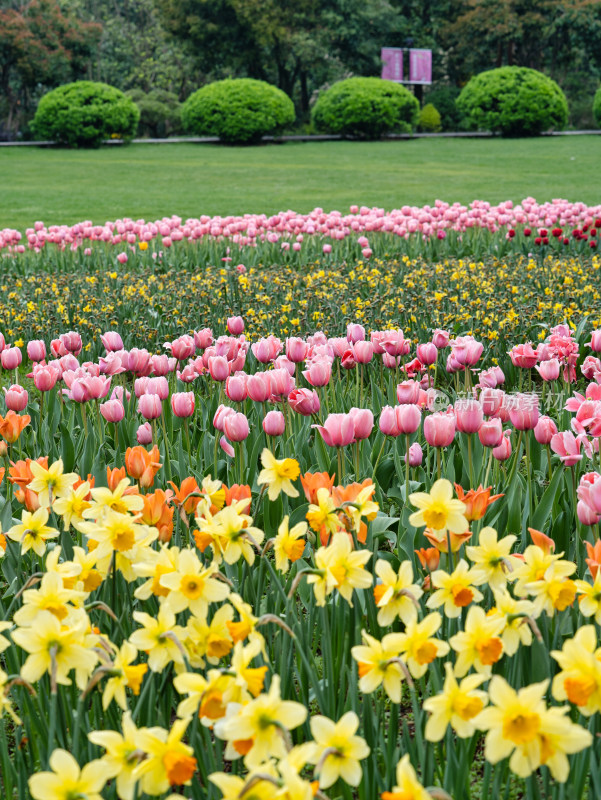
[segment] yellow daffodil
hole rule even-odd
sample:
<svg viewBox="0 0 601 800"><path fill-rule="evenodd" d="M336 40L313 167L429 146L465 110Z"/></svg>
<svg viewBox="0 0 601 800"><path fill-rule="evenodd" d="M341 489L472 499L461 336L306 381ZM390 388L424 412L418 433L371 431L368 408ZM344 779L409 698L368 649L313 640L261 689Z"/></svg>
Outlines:
<svg viewBox="0 0 601 800"><path fill-rule="evenodd" d="M290 562L296 562L302 555L306 545L305 537L307 532L308 527L306 522L301 522L289 529L289 517L286 515L280 525L276 536L273 541L276 566L277 570L283 573L288 572Z"/></svg>
<svg viewBox="0 0 601 800"><path fill-rule="evenodd" d="M381 800L432 800L432 796L423 786L418 780L414 769L410 762L409 754L405 754L400 760L397 765L396 772L396 778L397 784L392 790L381 793Z"/></svg>
<svg viewBox="0 0 601 800"><path fill-rule="evenodd" d="M578 598L580 611L584 617L589 617L594 616L595 622L601 626L601 570L597 570L593 584L583 580L575 581L578 594Z"/></svg>
<svg viewBox="0 0 601 800"><path fill-rule="evenodd" d="M327 488L322 487L317 490L317 504L310 503L306 516L307 521L313 530L317 532L324 530L326 542L330 535L332 535L341 530L342 526L341 522L336 512L336 506Z"/></svg>
<svg viewBox="0 0 601 800"><path fill-rule="evenodd" d="M204 667L204 657L211 664L217 664L220 659L228 655L234 644L228 625L233 620L234 612L233 607L226 603L217 610L209 623L207 617L191 616L186 626L186 636L185 643L192 666Z"/></svg>
<svg viewBox="0 0 601 800"><path fill-rule="evenodd" d="M88 734L89 740L106 751L100 760L104 767L106 778L116 778L116 784L117 794L120 800L133 800L137 778L134 773L136 767L144 755L138 744L138 737L139 731L131 719L131 715L128 710L123 716L121 721L122 733L113 730L95 731Z"/></svg>
<svg viewBox="0 0 601 800"><path fill-rule="evenodd" d="M85 522L81 524L81 528L88 538L95 543L95 551L98 560L111 555L115 552L122 554L132 551L134 547L144 541L148 543L158 538L158 532L155 528L151 528L138 522L138 518L127 514L123 514L107 509L99 522Z"/></svg>
<svg viewBox="0 0 601 800"><path fill-rule="evenodd" d="M520 645L528 646L532 645L532 631L528 619L533 620L535 616L534 604L527 599L517 600L506 590L494 591L495 606L488 611L488 616L497 616L504 619L505 626L502 631L501 636L503 642L505 655L511 656L516 653Z"/></svg>
<svg viewBox="0 0 601 800"><path fill-rule="evenodd" d="M442 740L449 724L459 738L470 738L476 730L474 720L487 703L487 693L477 689L486 679L485 675L478 674L466 676L459 684L453 673L453 667L448 661L445 665L445 680L441 693L426 699L423 703L423 708L430 713L425 730L425 736L428 741L437 742Z"/></svg>
<svg viewBox="0 0 601 800"><path fill-rule="evenodd" d="M399 641L401 656L406 663L413 677L417 679L425 674L429 666L435 659L446 655L449 651L449 644L433 637L440 628L443 619L437 611L429 614L419 622L415 619L409 621L406 625L405 631L399 635Z"/></svg>
<svg viewBox="0 0 601 800"><path fill-rule="evenodd" d="M376 490L375 485L371 484L362 489L353 501L343 504L346 513L350 515L353 521L354 528L358 533L360 526L362 517L370 520L375 518L379 509L379 505L371 499Z"/></svg>
<svg viewBox="0 0 601 800"><path fill-rule="evenodd" d="M125 641L115 655L111 669L108 673L109 677L105 686L102 698L103 709L106 710L114 698L123 711L127 710L126 688L130 688L135 696L139 694L142 681L148 669L148 664L131 665L138 655L138 651L130 642Z"/></svg>
<svg viewBox="0 0 601 800"><path fill-rule="evenodd" d="M233 683L233 677L218 670L209 670L206 677L196 673L182 672L173 679L173 685L179 694L188 696L179 703L177 710L178 716L185 717L198 713L204 726L212 726L216 720L224 716L227 703L226 694Z"/></svg>
<svg viewBox="0 0 601 800"><path fill-rule="evenodd" d="M137 560L133 566L136 576L149 578L145 582L136 588L133 596L141 600L148 600L151 596L160 597L168 597L169 589L161 585L160 581L162 576L176 571L180 551L178 547L163 546L158 550L147 549L143 554L143 559Z"/></svg>
<svg viewBox="0 0 601 800"><path fill-rule="evenodd" d="M148 728L139 730L136 737L139 748L146 753L146 758L137 765L132 776L139 780L142 792L153 795L163 794L172 786L189 785L198 765L193 755L193 748L181 741L191 719L176 719L169 731L159 727Z"/></svg>
<svg viewBox="0 0 601 800"><path fill-rule="evenodd" d="M463 677L472 666L480 673L487 676L491 674L492 667L501 657L503 653L503 642L500 635L505 625L505 620L496 616L487 616L481 607L475 606L469 609L465 622L464 630L454 635L450 640L450 645L458 654L454 672L457 677Z"/></svg>
<svg viewBox="0 0 601 800"><path fill-rule="evenodd" d="M170 591L164 602L167 606L177 614L187 608L198 617L205 617L210 603L224 600L230 594L228 585L212 576L217 575L218 569L214 563L207 567L203 566L195 552L191 549L187 548L180 551L177 561L176 570L162 575L159 580L159 584Z"/></svg>
<svg viewBox="0 0 601 800"><path fill-rule="evenodd" d="M363 644L351 648L352 657L358 662L359 682L359 688L362 693L367 694L374 692L382 685L387 694L393 702L400 703L402 687L402 682L406 675L398 661L401 650L400 643L401 634L395 633L388 634L380 641L369 635L366 631L362 631Z"/></svg>
<svg viewBox="0 0 601 800"><path fill-rule="evenodd" d="M324 790L331 786L341 777L349 786L358 786L362 778L362 770L359 762L370 755L370 748L362 737L355 735L359 725L359 719L354 711L349 711L336 722L320 715L312 717L310 721L311 732L315 743L310 761L320 767L319 774L319 787Z"/></svg>
<svg viewBox="0 0 601 800"><path fill-rule="evenodd" d="M126 515L131 513L135 514L142 511L144 504L143 498L138 494L137 490L132 490L129 478L122 478L114 490L104 487L96 487L91 490L92 500L91 506L82 513L86 519L101 520L106 511L112 511L116 513Z"/></svg>
<svg viewBox="0 0 601 800"><path fill-rule="evenodd" d="M423 594L423 590L414 581L413 569L410 561L401 562L398 572L395 572L389 562L380 558L375 565L375 573L379 579L373 589L376 605L379 610L377 620L379 625L385 628L392 624L397 617L405 624L412 620L417 618L417 602Z"/></svg>
<svg viewBox="0 0 601 800"><path fill-rule="evenodd" d="M560 560L554 562L549 566L540 580L527 584L525 588L529 595L534 598L534 612L537 617L544 611L550 616L554 615L555 611L563 611L574 602L577 591L577 584L568 577L576 570L576 566L572 561Z"/></svg>
<svg viewBox="0 0 601 800"><path fill-rule="evenodd" d="M596 631L594 625L586 625L578 629L572 639L566 640L561 651L552 651L551 655L558 663L561 670L553 679L552 690L553 697L560 701L567 700L576 705L583 715L589 716L596 712L601 712L601 652Z"/></svg>
<svg viewBox="0 0 601 800"><path fill-rule="evenodd" d="M44 555L47 540L57 537L60 533L55 529L47 526L49 515L47 508L41 507L32 513L26 510L22 512L20 524L13 525L6 534L10 539L21 544L21 554L24 554L31 549L40 557Z"/></svg>
<svg viewBox="0 0 601 800"><path fill-rule="evenodd" d="M31 795L34 800L74 800L74 798L86 798L86 800L102 800L101 792L107 780L107 776L105 766L101 760L92 761L80 769L79 765L70 753L61 749L53 750L49 763L52 772L42 772L31 776L28 783Z"/></svg>
<svg viewBox="0 0 601 800"><path fill-rule="evenodd" d="M59 459L46 469L40 464L34 460L30 462L29 466L33 479L26 487L31 491L37 493L40 506L48 507L53 505L55 499L63 497L69 494L73 485L80 479L76 473L63 473L63 459Z"/></svg>
<svg viewBox="0 0 601 800"><path fill-rule="evenodd" d="M444 605L444 614L449 618L459 617L462 609L468 606L473 602L480 602L483 598L482 592L475 588L486 580L482 574L477 574L474 569L470 569L466 561L461 559L452 573L450 574L443 570L437 570L432 573L431 578L432 585L436 589L426 603L428 607L434 609Z"/></svg>
<svg viewBox="0 0 601 800"><path fill-rule="evenodd" d="M545 550L536 545L529 545L524 551L522 563L514 570L513 577L517 580L513 590L516 596L521 597L525 596L530 593L526 587L534 582L541 580L549 566L561 558L561 554L555 554L549 549Z"/></svg>
<svg viewBox="0 0 601 800"><path fill-rule="evenodd" d="M143 627L134 631L130 637L131 644L139 650L148 652L148 667L155 672L162 672L169 663L183 664L183 642L185 635L185 630L176 624L175 613L162 603L156 619L144 612L133 612L133 619Z"/></svg>
<svg viewBox="0 0 601 800"><path fill-rule="evenodd" d="M348 534L340 532L333 537L332 542L329 546L319 548L315 554L315 563L318 570L326 572L326 584L319 580L321 576L314 574L308 575L307 582L315 585L316 596L318 605L324 605L326 594L336 589L352 607L352 594L355 589L365 589L372 585L373 576L362 567L373 555L367 550L354 551ZM321 590L321 585L326 593L322 597Z"/></svg>
<svg viewBox="0 0 601 800"><path fill-rule="evenodd" d="M281 460L276 459L269 449L264 448L261 455L261 463L263 467L257 479L257 485L267 485L268 489L268 496L271 501L275 500L282 492L293 498L298 497L299 493L297 489L293 486L292 481L296 480L300 474L300 466L296 460L289 458Z"/></svg>
<svg viewBox="0 0 601 800"><path fill-rule="evenodd" d="M467 507L462 502L453 498L453 487L450 481L441 478L433 484L429 493L420 492L409 495L409 501L420 510L409 516L409 524L415 527L425 526L437 532L465 533L469 527L468 521L463 514Z"/></svg>
<svg viewBox="0 0 601 800"><path fill-rule="evenodd" d="M24 605L14 614L14 620L17 625L24 626L31 625L39 613L46 611L50 612L59 620L63 620L74 606L81 604L85 598L85 593L65 588L61 577L56 571L44 574L39 588L26 590L22 596Z"/></svg>
<svg viewBox="0 0 601 800"><path fill-rule="evenodd" d="M80 525L84 521L83 514L86 509L90 508L91 504L86 499L90 492L90 484L86 481L75 489L71 485L63 495L54 500L52 508L58 516L62 517L64 530L68 530L71 526L77 530L81 530Z"/></svg>
<svg viewBox="0 0 601 800"><path fill-rule="evenodd" d="M508 580L512 580L512 573L521 564L520 560L509 554L517 538L515 535L508 535L499 540L495 529L491 527L484 527L479 534L479 545L466 546L466 555L473 563L473 570L484 577L484 581L494 590L499 590L506 586Z"/></svg>
<svg viewBox="0 0 601 800"><path fill-rule="evenodd" d="M0 621L0 654L9 647L11 646L11 642L6 638L2 636L2 632L8 630L12 627L12 623L8 621Z"/></svg>

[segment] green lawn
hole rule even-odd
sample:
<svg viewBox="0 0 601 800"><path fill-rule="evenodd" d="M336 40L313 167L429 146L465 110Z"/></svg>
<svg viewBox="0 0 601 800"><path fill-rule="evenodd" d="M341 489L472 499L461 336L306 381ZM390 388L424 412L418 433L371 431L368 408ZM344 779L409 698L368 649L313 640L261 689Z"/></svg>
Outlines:
<svg viewBox="0 0 601 800"><path fill-rule="evenodd" d="M517 140L487 139L424 139L403 141L291 143L242 148L187 144L112 146L94 151L22 148L0 148L0 227L26 228L39 218L48 224L71 223L88 218L97 224L123 216L152 219L166 215L197 216L203 214L271 213L291 208L304 213L317 206L345 211L353 203L393 208L408 204L422 205L438 199L468 203L477 198L496 203L509 198L516 202L529 195L541 201L559 197L594 204L601 203L601 136L568 136Z"/></svg>

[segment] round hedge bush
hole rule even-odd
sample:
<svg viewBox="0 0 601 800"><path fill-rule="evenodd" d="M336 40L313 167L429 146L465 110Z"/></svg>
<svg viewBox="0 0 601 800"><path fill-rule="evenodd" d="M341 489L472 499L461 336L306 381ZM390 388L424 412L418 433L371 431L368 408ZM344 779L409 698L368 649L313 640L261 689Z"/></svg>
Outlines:
<svg viewBox="0 0 601 800"><path fill-rule="evenodd" d="M107 84L88 81L79 81L58 87L44 95L40 101L32 125L34 135L42 139L52 140L71 147L98 147L105 139L116 138L129 139L134 136L137 129L140 113L134 102L118 89Z"/></svg>
<svg viewBox="0 0 601 800"><path fill-rule="evenodd" d="M175 94L161 89L154 89L147 93L139 89L134 89L127 92L128 97L133 100L140 112L140 118L138 128L138 135L156 138L163 138L181 132L181 104Z"/></svg>
<svg viewBox="0 0 601 800"><path fill-rule="evenodd" d="M441 115L433 104L429 103L424 105L420 111L418 123L419 129L424 132L438 132L442 129L441 120Z"/></svg>
<svg viewBox="0 0 601 800"><path fill-rule="evenodd" d="M294 105L288 96L278 88L265 82L252 79L229 79L208 84L192 94L182 106L182 122L185 132L201 136L217 136L223 141L231 143L243 143L257 141L264 135L275 132L279 129L294 122L295 118Z"/></svg>
<svg viewBox="0 0 601 800"><path fill-rule="evenodd" d="M471 127L500 133L504 136L536 136L547 130L564 128L568 119L568 108L565 95L555 81L535 70L523 67L503 67L481 73L470 80L461 92L456 102L458 109L464 113Z"/></svg>
<svg viewBox="0 0 601 800"><path fill-rule="evenodd" d="M399 84L378 78L365 78L357 77L340 81L319 96L312 112L312 121L317 130L332 134L369 139L376 139L389 132L410 132L417 123L419 112L419 103L412 93Z"/></svg>
<svg viewBox="0 0 601 800"><path fill-rule="evenodd" d="M593 103L593 116L598 126L601 127L601 86L597 91L594 96Z"/></svg>

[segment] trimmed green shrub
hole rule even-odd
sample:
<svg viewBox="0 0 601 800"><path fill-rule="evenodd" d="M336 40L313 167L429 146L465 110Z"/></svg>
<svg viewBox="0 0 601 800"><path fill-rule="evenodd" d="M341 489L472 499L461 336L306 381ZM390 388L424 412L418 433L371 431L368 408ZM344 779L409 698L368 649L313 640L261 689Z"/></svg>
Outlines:
<svg viewBox="0 0 601 800"><path fill-rule="evenodd" d="M312 112L312 120L317 130L333 134L368 139L376 139L389 132L411 132L418 120L419 110L419 103L412 93L399 84L378 78L366 77L357 77L344 80L334 84L331 88L319 95Z"/></svg>
<svg viewBox="0 0 601 800"><path fill-rule="evenodd" d="M98 147L105 139L116 138L131 139L137 130L140 113L134 102L118 89L107 84L88 81L80 81L61 86L45 94L40 101L32 125L32 129L38 138L56 141L57 143L73 147Z"/></svg>
<svg viewBox="0 0 601 800"><path fill-rule="evenodd" d="M140 118L138 126L138 135L156 138L164 138L181 132L182 128L181 121L181 104L174 93L160 89L154 89L147 93L140 89L134 89L127 92L127 96L134 101L140 112Z"/></svg>
<svg viewBox="0 0 601 800"><path fill-rule="evenodd" d="M534 136L551 129L561 129L565 127L568 117L568 108L565 95L555 81L535 70L523 67L503 67L481 73L470 80L461 92L456 102L458 109L464 113L472 127L500 133L504 136Z"/></svg>
<svg viewBox="0 0 601 800"><path fill-rule="evenodd" d="M184 103L182 109L182 121L185 131L194 135L217 136L223 141L231 143L241 143L257 141L264 135L276 132L283 127L294 122L295 118L294 105L288 96L278 88L265 82L252 79L229 79L209 84L192 94Z"/></svg>
<svg viewBox="0 0 601 800"><path fill-rule="evenodd" d="M441 122L441 115L433 104L428 103L420 110L418 122L418 128L424 132L436 132L440 131L442 127Z"/></svg>
<svg viewBox="0 0 601 800"><path fill-rule="evenodd" d="M456 100L460 92L459 87L443 84L439 84L425 94L424 99L424 104L433 104L439 113L441 118L442 131L458 131L464 129L464 124L462 115L456 106Z"/></svg>
<svg viewBox="0 0 601 800"><path fill-rule="evenodd" d="M601 127L601 86L597 91L594 96L593 103L593 115L596 122L599 127Z"/></svg>

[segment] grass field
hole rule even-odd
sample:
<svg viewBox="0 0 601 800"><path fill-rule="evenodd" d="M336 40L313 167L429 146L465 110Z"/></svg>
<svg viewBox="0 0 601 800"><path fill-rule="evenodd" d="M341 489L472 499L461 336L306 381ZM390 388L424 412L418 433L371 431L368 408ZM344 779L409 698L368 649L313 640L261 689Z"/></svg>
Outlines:
<svg viewBox="0 0 601 800"><path fill-rule="evenodd" d="M598 178L601 161L601 136L577 136L514 140L421 139L408 141L291 143L250 148L186 144L109 147L94 151L71 151L54 149L0 148L0 227L26 228L39 218L48 224L71 224L86 218L98 223L124 216L152 219L175 213L184 217L208 214L272 213L289 208L305 213L315 207L344 210L352 203L390 207L431 203L436 199L468 203L477 198L494 203L509 199L518 201L529 195L543 201L558 197L594 204L601 201Z"/></svg>

